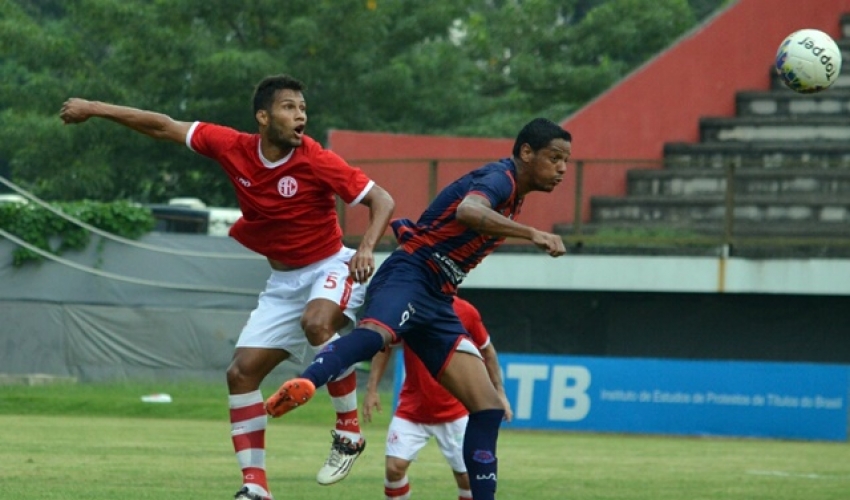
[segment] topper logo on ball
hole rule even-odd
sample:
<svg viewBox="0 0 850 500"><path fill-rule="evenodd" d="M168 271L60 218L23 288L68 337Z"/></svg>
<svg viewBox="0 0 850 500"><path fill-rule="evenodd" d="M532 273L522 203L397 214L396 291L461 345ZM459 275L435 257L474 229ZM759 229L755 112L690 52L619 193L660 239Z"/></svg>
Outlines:
<svg viewBox="0 0 850 500"><path fill-rule="evenodd" d="M817 57L819 57L819 61L825 66L826 74L827 79L831 80L835 73L835 66L832 62L832 58L828 55L822 54L826 49L823 47L816 45L814 40L807 36L797 44L811 51Z"/></svg>

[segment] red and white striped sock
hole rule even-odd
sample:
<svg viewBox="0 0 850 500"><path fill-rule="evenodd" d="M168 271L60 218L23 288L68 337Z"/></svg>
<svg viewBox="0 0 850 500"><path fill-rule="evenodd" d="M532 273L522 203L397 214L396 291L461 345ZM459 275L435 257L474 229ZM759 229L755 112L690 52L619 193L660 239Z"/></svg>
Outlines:
<svg viewBox="0 0 850 500"><path fill-rule="evenodd" d="M261 392L257 390L246 394L229 395L229 402L232 440L237 460L242 471L242 477L243 485L248 487L252 492L265 496L270 497L265 467L265 450L264 441L267 424L267 415L263 406L263 398Z"/></svg>
<svg viewBox="0 0 850 500"><path fill-rule="evenodd" d="M461 489L459 487L458 492L458 500L472 500L472 494L471 490Z"/></svg>
<svg viewBox="0 0 850 500"><path fill-rule="evenodd" d="M356 394L357 382L356 373L354 367L350 367L344 374L326 385L332 400L337 416L335 428L338 434L348 438L356 443L361 437L361 430L359 424L357 407L358 403Z"/></svg>
<svg viewBox="0 0 850 500"><path fill-rule="evenodd" d="M358 418L357 409L358 403L356 394L357 382L355 368L353 365L333 381L327 384L327 390L331 397L333 405L337 414L335 429L340 436L346 437L357 443L361 437L361 431ZM328 341L319 346L311 346L315 353L319 353L328 344L341 337L336 332Z"/></svg>
<svg viewBox="0 0 850 500"><path fill-rule="evenodd" d="M385 477L385 496L386 500L409 500L411 497L410 485L408 480L408 476L405 475L403 478L397 481L388 481Z"/></svg>

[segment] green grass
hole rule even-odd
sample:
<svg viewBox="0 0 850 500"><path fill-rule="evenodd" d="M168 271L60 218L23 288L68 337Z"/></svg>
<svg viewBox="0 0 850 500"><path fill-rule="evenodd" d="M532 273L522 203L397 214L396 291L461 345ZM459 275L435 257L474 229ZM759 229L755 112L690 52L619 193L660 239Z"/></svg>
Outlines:
<svg viewBox="0 0 850 500"><path fill-rule="evenodd" d="M80 385L35 387L0 387L0 499L34 497L41 499L132 500L172 498L231 499L240 477L230 442L223 387L206 384L138 384ZM503 431L499 443L500 469L499 499L578 500L845 500L850 498L850 448L847 443L833 443L508 431ZM269 477L277 499L382 499L383 439L389 416L385 410L377 422L363 426L371 444L350 477L338 486L319 487L313 479L328 450L332 411L327 396L322 394L308 405L279 420L271 421L267 437ZM415 500L433 500L457 498L451 475L436 447L430 444L409 471ZM175 400L170 404L144 404L138 398L149 392L168 392Z"/></svg>

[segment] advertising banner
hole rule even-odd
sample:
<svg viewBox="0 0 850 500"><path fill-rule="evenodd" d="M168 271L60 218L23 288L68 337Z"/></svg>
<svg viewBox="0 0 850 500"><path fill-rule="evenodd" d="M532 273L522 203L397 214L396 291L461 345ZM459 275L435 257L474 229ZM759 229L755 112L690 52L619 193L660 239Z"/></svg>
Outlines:
<svg viewBox="0 0 850 500"><path fill-rule="evenodd" d="M847 409L849 367L841 365L725 361L693 361L529 355L500 353L505 388L514 413L514 421L503 428L688 435L702 435L847 441L848 414ZM400 387L403 365L397 362L396 391Z"/></svg>

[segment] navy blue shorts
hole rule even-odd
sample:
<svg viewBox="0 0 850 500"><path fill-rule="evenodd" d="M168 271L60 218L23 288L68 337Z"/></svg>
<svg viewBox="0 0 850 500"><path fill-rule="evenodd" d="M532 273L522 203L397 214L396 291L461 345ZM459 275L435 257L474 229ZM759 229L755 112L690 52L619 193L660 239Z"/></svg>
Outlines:
<svg viewBox="0 0 850 500"><path fill-rule="evenodd" d="M389 330L417 355L432 375L437 379L460 341L468 336L453 308L453 296L442 293L433 271L401 251L396 251L382 264L368 286L365 307L360 322L377 324Z"/></svg>

